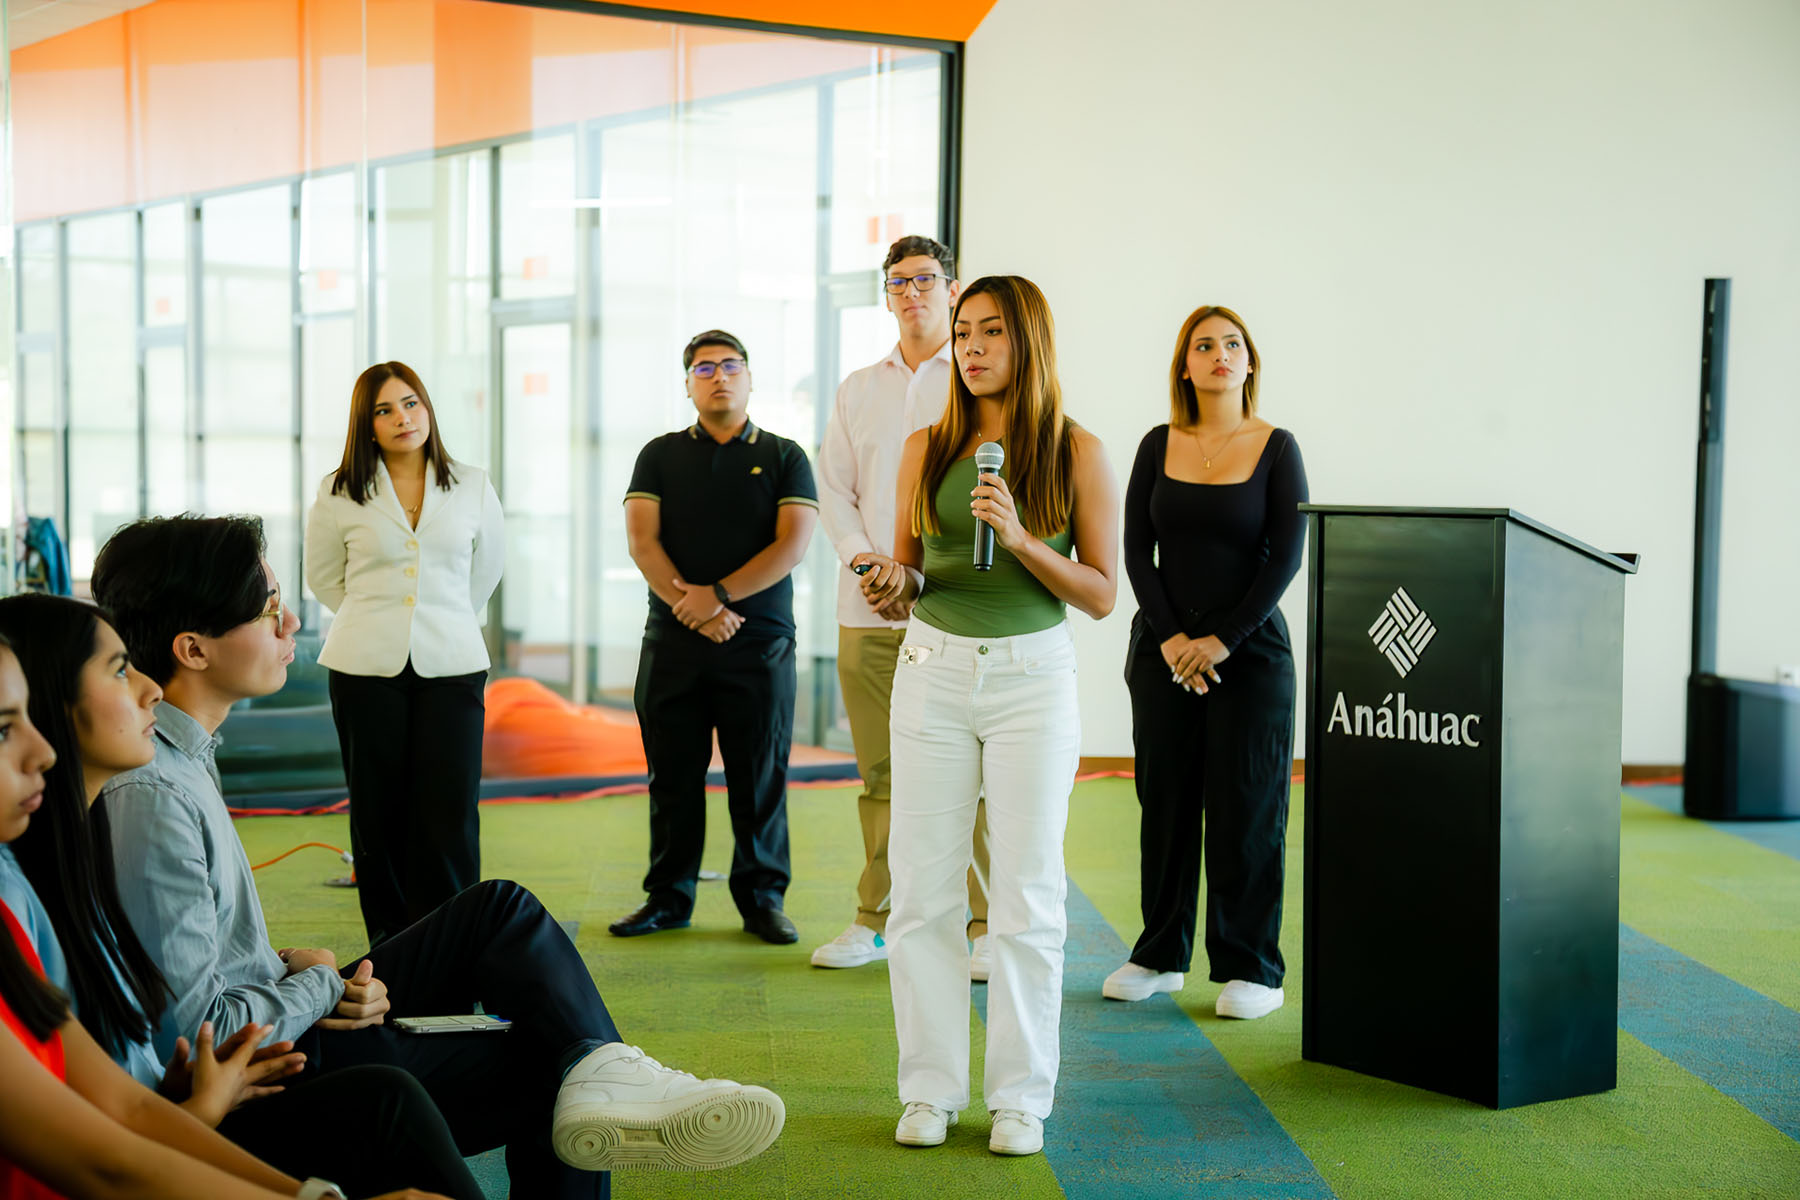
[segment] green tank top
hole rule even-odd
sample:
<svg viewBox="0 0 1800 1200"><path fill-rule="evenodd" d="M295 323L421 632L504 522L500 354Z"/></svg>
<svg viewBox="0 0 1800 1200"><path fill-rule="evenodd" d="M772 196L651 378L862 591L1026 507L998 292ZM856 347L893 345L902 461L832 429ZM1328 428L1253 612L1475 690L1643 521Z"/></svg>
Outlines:
<svg viewBox="0 0 1800 1200"><path fill-rule="evenodd" d="M1064 620L1067 607L1024 566L1016 556L995 542L992 570L978 571L971 562L976 521L969 508L969 494L978 481L973 456L952 463L934 500L941 533L924 535L923 590L914 612L923 621L954 636L1007 637L1050 629ZM1063 557L1071 557L1072 530L1067 528L1044 541Z"/></svg>

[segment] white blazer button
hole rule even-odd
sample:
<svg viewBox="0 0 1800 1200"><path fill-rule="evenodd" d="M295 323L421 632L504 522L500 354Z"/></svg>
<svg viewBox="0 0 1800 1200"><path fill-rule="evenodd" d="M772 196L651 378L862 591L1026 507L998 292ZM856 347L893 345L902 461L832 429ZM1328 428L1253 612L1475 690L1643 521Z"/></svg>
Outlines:
<svg viewBox="0 0 1800 1200"><path fill-rule="evenodd" d="M415 577L417 574L417 568L413 566L409 566L404 569L404 575L409 578Z"/></svg>
<svg viewBox="0 0 1800 1200"><path fill-rule="evenodd" d="M416 603L416 597L409 595L404 598L404 603L408 606L414 606Z"/></svg>
<svg viewBox="0 0 1800 1200"><path fill-rule="evenodd" d="M409 540L406 544L406 549L410 551L418 550L419 546L416 540Z"/></svg>

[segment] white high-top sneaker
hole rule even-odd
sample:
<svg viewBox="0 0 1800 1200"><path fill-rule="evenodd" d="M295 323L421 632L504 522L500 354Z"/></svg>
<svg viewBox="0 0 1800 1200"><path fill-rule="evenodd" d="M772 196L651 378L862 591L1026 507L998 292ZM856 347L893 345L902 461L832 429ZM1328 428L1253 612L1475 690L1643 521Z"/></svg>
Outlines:
<svg viewBox="0 0 1800 1200"><path fill-rule="evenodd" d="M705 1079L663 1066L636 1047L614 1042L590 1052L565 1075L554 1109L552 1143L559 1158L570 1166L594 1171L646 1169L697 1171L733 1166L755 1157L771 1145L784 1125L785 1109L782 1100L769 1089L721 1079Z"/></svg>
<svg viewBox="0 0 1800 1200"><path fill-rule="evenodd" d="M1265 1016L1283 1006L1284 990L1280 987L1272 987L1242 980L1232 980L1225 984L1215 1002L1215 1014L1221 1018L1255 1019Z"/></svg>

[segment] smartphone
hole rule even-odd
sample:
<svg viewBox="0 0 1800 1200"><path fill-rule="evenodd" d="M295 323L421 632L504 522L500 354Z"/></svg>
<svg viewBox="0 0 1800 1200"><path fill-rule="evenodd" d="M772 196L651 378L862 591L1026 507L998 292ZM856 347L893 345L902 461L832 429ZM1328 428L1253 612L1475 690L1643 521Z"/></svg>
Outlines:
<svg viewBox="0 0 1800 1200"><path fill-rule="evenodd" d="M484 1014L466 1014L450 1016L406 1017L394 1018L389 1024L403 1032L419 1034L494 1032L503 1032L511 1028L512 1021L497 1016Z"/></svg>

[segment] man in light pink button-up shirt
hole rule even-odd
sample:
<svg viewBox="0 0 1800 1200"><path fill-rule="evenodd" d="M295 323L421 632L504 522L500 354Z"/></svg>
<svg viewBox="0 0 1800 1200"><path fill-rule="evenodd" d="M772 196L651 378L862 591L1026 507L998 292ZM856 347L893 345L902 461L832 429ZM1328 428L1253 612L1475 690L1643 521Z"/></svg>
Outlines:
<svg viewBox="0 0 1800 1200"><path fill-rule="evenodd" d="M841 969L887 958L883 933L889 908L890 876L887 861L889 817L889 695L910 606L871 609L852 570L870 554L892 554L899 458L906 437L942 417L951 384L950 314L958 292L952 252L931 237L907 236L890 246L882 272L887 307L896 317L899 339L890 355L849 375L839 388L818 457L819 504L825 529L842 567L838 581L839 677L864 789L858 803L867 861L858 884L858 911L853 925L812 954L813 965ZM971 978L986 980L987 830L983 813L978 817L969 878Z"/></svg>

